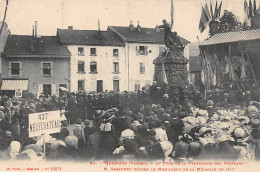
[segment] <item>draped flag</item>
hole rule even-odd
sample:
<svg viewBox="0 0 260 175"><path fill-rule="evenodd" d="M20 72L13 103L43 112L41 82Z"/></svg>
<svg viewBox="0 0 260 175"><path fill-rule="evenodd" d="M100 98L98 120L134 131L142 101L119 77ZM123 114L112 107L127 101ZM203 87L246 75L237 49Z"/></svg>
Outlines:
<svg viewBox="0 0 260 175"><path fill-rule="evenodd" d="M220 16L222 4L222 0L219 6L217 11L217 15L216 18L218 19Z"/></svg>
<svg viewBox="0 0 260 175"><path fill-rule="evenodd" d="M162 83L163 82L167 84L168 84L167 78L164 65L164 62L162 62L162 76L161 74L162 78L161 81L162 79Z"/></svg>
<svg viewBox="0 0 260 175"><path fill-rule="evenodd" d="M256 0L254 0L254 5L253 10L255 16L256 6Z"/></svg>
<svg viewBox="0 0 260 175"><path fill-rule="evenodd" d="M216 86L217 84L217 73L216 75L217 68L215 67L213 74L213 86Z"/></svg>
<svg viewBox="0 0 260 175"><path fill-rule="evenodd" d="M202 65L201 78L202 83L205 85L205 62L203 58L202 61Z"/></svg>
<svg viewBox="0 0 260 175"><path fill-rule="evenodd" d="M210 12L212 19L213 17L214 14L213 13L212 2L210 0Z"/></svg>
<svg viewBox="0 0 260 175"><path fill-rule="evenodd" d="M217 85L221 85L221 84L223 77L222 68L216 55L217 54L214 54L214 58L216 66L216 74L215 72L216 76L216 79Z"/></svg>
<svg viewBox="0 0 260 175"><path fill-rule="evenodd" d="M227 63L225 69L224 74L229 74L230 70L229 62L227 60ZM228 60L228 58L225 59Z"/></svg>
<svg viewBox="0 0 260 175"><path fill-rule="evenodd" d="M250 19L253 15L253 9L252 2L253 1L249 0L249 15L248 13L249 17Z"/></svg>
<svg viewBox="0 0 260 175"><path fill-rule="evenodd" d="M203 7L202 6L202 11L199 24L199 28L201 33L204 31L209 21L208 15L206 13Z"/></svg>
<svg viewBox="0 0 260 175"><path fill-rule="evenodd" d="M212 18L214 21L217 17L217 13L218 9L217 0L216 2L214 14Z"/></svg>
<svg viewBox="0 0 260 175"><path fill-rule="evenodd" d="M247 27L249 24L249 8L246 0L244 2L244 22Z"/></svg>
<svg viewBox="0 0 260 175"><path fill-rule="evenodd" d="M246 78L245 65L245 61L242 53L241 62L242 66L241 67L241 75L240 79Z"/></svg>
<svg viewBox="0 0 260 175"><path fill-rule="evenodd" d="M207 3L206 3L204 7L204 11L206 15L208 21L210 21L211 17Z"/></svg>
<svg viewBox="0 0 260 175"><path fill-rule="evenodd" d="M174 20L174 9L173 0L171 0L171 30L173 28Z"/></svg>

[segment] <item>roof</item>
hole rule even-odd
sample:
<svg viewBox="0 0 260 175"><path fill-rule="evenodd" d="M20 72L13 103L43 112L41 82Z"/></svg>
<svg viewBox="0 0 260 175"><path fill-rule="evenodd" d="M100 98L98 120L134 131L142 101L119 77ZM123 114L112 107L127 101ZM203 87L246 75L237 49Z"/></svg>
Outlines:
<svg viewBox="0 0 260 175"><path fill-rule="evenodd" d="M164 44L164 33L161 29L158 33L155 29L156 28L141 28L141 31L137 31L137 29L133 31L131 31L130 32L129 27L123 26L109 26L109 28L113 30L117 33L122 36L125 41L125 42L129 42L146 43L155 43ZM179 36L181 42L185 45L191 42Z"/></svg>
<svg viewBox="0 0 260 175"><path fill-rule="evenodd" d="M68 57L71 55L69 51L66 47L67 46L62 46L59 42L56 36L43 36L39 38L35 39L32 38L32 36L24 35L9 35L5 46L3 54L8 56L6 57L24 57L22 56L29 57L27 56L36 57ZM38 43L37 44L36 48L32 50L32 42Z"/></svg>
<svg viewBox="0 0 260 175"><path fill-rule="evenodd" d="M260 39L260 29L253 29L251 30L239 31L235 31L223 33L218 33L214 35L210 38L206 40L201 42L200 46L212 45L224 43L240 42L244 41L255 40Z"/></svg>
<svg viewBox="0 0 260 175"><path fill-rule="evenodd" d="M200 71L202 70L201 57L199 56L190 56L189 61L189 71L194 72Z"/></svg>
<svg viewBox="0 0 260 175"><path fill-rule="evenodd" d="M84 30L64 29L58 29L57 31L57 35L58 35L62 44L71 45L81 45L100 46L115 46L124 47L125 45L118 37L118 36L111 31L100 31L102 36L100 39L98 36L98 31L96 30Z"/></svg>

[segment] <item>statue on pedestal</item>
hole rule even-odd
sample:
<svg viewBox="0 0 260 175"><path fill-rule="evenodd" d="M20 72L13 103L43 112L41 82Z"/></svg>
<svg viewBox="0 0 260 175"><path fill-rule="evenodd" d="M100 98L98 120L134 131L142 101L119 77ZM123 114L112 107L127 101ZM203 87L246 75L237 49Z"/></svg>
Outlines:
<svg viewBox="0 0 260 175"><path fill-rule="evenodd" d="M165 36L164 41L165 39L165 44L168 49L172 51L183 51L184 47L181 42L179 36L178 38L177 32L172 32L171 29L170 25L164 18L163 21L163 25L160 25L159 28L164 28Z"/></svg>

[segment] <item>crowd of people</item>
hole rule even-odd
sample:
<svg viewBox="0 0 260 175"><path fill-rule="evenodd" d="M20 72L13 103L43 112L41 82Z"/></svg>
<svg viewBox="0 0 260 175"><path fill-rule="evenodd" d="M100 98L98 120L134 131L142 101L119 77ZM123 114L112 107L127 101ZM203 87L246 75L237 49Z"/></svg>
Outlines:
<svg viewBox="0 0 260 175"><path fill-rule="evenodd" d="M159 86L154 82L149 91L127 92L109 92L90 94L83 93L71 94L68 99L41 95L38 99L16 99L5 96L1 99L0 114L0 160L16 160L39 159L64 161L117 160L158 160L183 162L183 161L219 159L232 160L260 160L260 118L259 111L260 107L258 90L253 86L251 90L246 92L237 91L231 93L218 88L207 92L207 98L203 97L202 93L191 86ZM54 110L61 110L66 117L62 122L61 132L48 135L44 138L46 144L43 143L43 136L28 138L28 114L33 113ZM43 149L45 144L46 151L44 156Z"/></svg>

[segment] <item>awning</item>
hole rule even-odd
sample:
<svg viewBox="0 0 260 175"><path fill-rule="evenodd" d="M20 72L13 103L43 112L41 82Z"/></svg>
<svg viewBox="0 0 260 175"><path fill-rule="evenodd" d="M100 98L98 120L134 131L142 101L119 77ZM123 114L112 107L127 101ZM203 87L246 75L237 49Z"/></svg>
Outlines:
<svg viewBox="0 0 260 175"><path fill-rule="evenodd" d="M27 90L28 86L28 80L2 80L2 85L1 90L15 90L19 89L23 90Z"/></svg>
<svg viewBox="0 0 260 175"><path fill-rule="evenodd" d="M64 91L69 92L67 91L69 90L64 87L60 87L61 90Z"/></svg>

